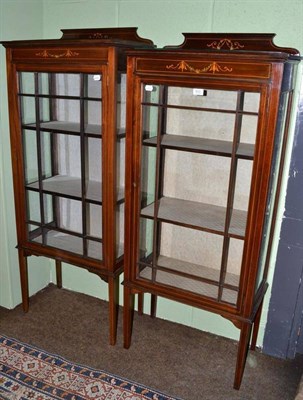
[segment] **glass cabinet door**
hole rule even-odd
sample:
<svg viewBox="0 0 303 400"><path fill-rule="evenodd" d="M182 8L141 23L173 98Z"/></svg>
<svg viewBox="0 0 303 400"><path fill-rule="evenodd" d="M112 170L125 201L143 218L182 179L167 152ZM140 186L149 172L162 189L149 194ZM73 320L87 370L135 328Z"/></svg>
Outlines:
<svg viewBox="0 0 303 400"><path fill-rule="evenodd" d="M137 269L137 278L162 285L166 285L208 297L217 301L235 306L237 301L245 235L256 134L261 93L238 90L207 90L199 88L163 85L149 82L142 84L140 141L141 145L141 186L140 199L141 203L139 237L139 249Z"/></svg>
<svg viewBox="0 0 303 400"><path fill-rule="evenodd" d="M27 211L27 232L29 241L56 248L98 260L103 260L102 243L102 207L103 203L102 184L102 111L102 76L82 73L61 73L19 72L19 96L24 157L25 188ZM124 198L123 190L117 190L117 208ZM124 137L119 126L117 136Z"/></svg>

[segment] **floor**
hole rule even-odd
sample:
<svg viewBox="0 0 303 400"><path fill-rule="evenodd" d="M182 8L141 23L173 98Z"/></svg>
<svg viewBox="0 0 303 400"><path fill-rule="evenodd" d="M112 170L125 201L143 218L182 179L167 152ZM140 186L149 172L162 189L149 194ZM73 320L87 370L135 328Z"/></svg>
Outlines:
<svg viewBox="0 0 303 400"><path fill-rule="evenodd" d="M293 400L303 371L303 355L293 360L282 360L270 357L258 352L250 352L245 370L241 388L238 392L232 388L237 349L237 342L167 321L135 315L131 348L127 350L123 348L122 325L122 309L119 316L118 337L116 346L109 346L108 341L108 322L107 303L96 298L62 289L58 289L51 285L31 298L29 312L24 314L20 305L11 311L0 307L0 333L39 347L49 352L58 354L74 362L110 372L185 400L231 400L235 399L252 400Z"/></svg>

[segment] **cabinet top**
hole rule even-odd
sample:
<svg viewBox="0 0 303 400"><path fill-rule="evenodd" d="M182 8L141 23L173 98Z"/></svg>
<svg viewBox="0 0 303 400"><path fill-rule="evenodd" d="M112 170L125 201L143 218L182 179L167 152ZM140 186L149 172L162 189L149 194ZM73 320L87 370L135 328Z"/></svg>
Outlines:
<svg viewBox="0 0 303 400"><path fill-rule="evenodd" d="M181 50L204 51L206 50L220 52L277 52L286 53L290 55L299 55L299 50L292 48L276 46L273 42L273 40L276 35L272 33L182 33L184 37L184 40L182 44L175 46L168 46L164 47L164 50L170 50L177 51Z"/></svg>
<svg viewBox="0 0 303 400"><path fill-rule="evenodd" d="M137 33L137 27L120 27L118 28L97 28L75 29L62 29L61 32L63 33L60 39L23 40L5 41L1 42L4 47L12 48L19 47L32 47L44 45L57 46L69 44L99 45L106 47L112 46L116 47L139 48L146 48L155 47L150 39L141 38Z"/></svg>

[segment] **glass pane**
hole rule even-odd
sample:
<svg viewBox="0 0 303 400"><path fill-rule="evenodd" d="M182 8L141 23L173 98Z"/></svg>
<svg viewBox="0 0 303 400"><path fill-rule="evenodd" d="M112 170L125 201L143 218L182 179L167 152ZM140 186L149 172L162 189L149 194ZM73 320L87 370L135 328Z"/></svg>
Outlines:
<svg viewBox="0 0 303 400"><path fill-rule="evenodd" d="M87 155L88 159L87 166L87 178L90 180L100 182L102 181L102 141L99 139L91 138L87 138ZM99 197L101 200L101 191L100 193L100 197ZM79 156L80 158L80 154L76 154Z"/></svg>
<svg viewBox="0 0 303 400"><path fill-rule="evenodd" d="M244 110L248 112L253 112L258 113L259 109L260 97L260 93L251 93L247 92L245 93L244 106Z"/></svg>
<svg viewBox="0 0 303 400"><path fill-rule="evenodd" d="M35 131L23 130L23 140L24 162L25 184L29 184L38 181L38 170L37 147L37 135Z"/></svg>
<svg viewBox="0 0 303 400"><path fill-rule="evenodd" d="M102 207L98 205L92 204L87 204L86 207L86 211L88 216L87 221L88 219L87 230L87 234L98 239L102 239Z"/></svg>
<svg viewBox="0 0 303 400"><path fill-rule="evenodd" d="M59 227L67 230L75 232L82 233L82 205L80 201L73 200L60 197L58 202L60 217L60 221L56 221L59 223Z"/></svg>
<svg viewBox="0 0 303 400"><path fill-rule="evenodd" d="M87 250L87 256L94 259L101 260L102 260L102 247L103 249L102 243L95 241L91 240L87 240L86 242Z"/></svg>
<svg viewBox="0 0 303 400"><path fill-rule="evenodd" d="M28 190L26 190L27 208L27 219L30 221L37 222L41 223L40 205L40 201L39 192Z"/></svg>
<svg viewBox="0 0 303 400"><path fill-rule="evenodd" d="M125 133L126 121L126 74L120 74L118 75L117 96L117 134L120 134Z"/></svg>
<svg viewBox="0 0 303 400"><path fill-rule="evenodd" d="M70 74L66 73L62 74L57 73L59 74L55 74L56 89L56 93L57 95L66 96L80 96L80 74Z"/></svg>
<svg viewBox="0 0 303 400"><path fill-rule="evenodd" d="M67 96L80 96L80 74L72 73L39 73L39 94L48 95L48 94L52 95Z"/></svg>
<svg viewBox="0 0 303 400"><path fill-rule="evenodd" d="M184 136L227 141L233 141L235 119L235 115L233 114L210 112L174 109L172 108L167 110L167 121L165 133L175 135L180 135Z"/></svg>
<svg viewBox="0 0 303 400"><path fill-rule="evenodd" d="M57 99L55 103L56 113L55 117L54 115L54 120L61 121L71 122L75 122L79 123L80 121L80 101L78 100L62 99Z"/></svg>
<svg viewBox="0 0 303 400"><path fill-rule="evenodd" d="M242 119L241 134L241 142L244 143L249 143L254 144L256 140L257 126L258 122L258 118L257 116L243 115Z"/></svg>
<svg viewBox="0 0 303 400"><path fill-rule="evenodd" d="M20 72L19 75L19 93L28 94L34 94L35 92L35 76L33 72Z"/></svg>
<svg viewBox="0 0 303 400"><path fill-rule="evenodd" d="M125 182L124 184L125 174L125 138L118 140L117 143L116 152L117 172L117 187L116 187L118 195L118 202L122 198L124 198L124 190Z"/></svg>
<svg viewBox="0 0 303 400"><path fill-rule="evenodd" d="M43 179L42 185L43 191L54 192L69 196L78 197L80 201L82 195L81 174L82 174L80 161L81 159L81 150L80 137L71 135L57 134L41 132L41 144ZM101 165L101 143L100 139L86 138L83 146L85 161L85 190L84 195L88 200L102 202L101 176L102 172ZM32 188L39 189L38 177L29 183ZM121 188L118 193L120 201L124 196Z"/></svg>
<svg viewBox="0 0 303 400"><path fill-rule="evenodd" d="M226 207L227 201L229 179L230 163L230 159L226 157L209 156L209 155L171 150L166 150L165 155L164 182L163 196L170 197L186 200L194 201L207 204Z"/></svg>
<svg viewBox="0 0 303 400"><path fill-rule="evenodd" d="M47 132L41 132L41 152L42 156L41 160L42 166L42 178L44 179L48 178L52 176L52 147L54 142L53 138L51 134Z"/></svg>
<svg viewBox="0 0 303 400"><path fill-rule="evenodd" d="M87 218L86 230L87 228L87 236L92 236L87 240L82 233L82 229L81 202L68 199L53 195L44 195L44 202L45 224L48 224L42 229L38 229L34 226L30 228L30 240L39 243L84 256L102 260L101 226L102 222L101 207L87 204L86 212ZM100 240L93 240L93 237Z"/></svg>
<svg viewBox="0 0 303 400"><path fill-rule="evenodd" d="M156 179L155 175L156 165L156 149L154 148L143 146L142 149L142 153L141 158L142 156L141 167L141 207L144 207L154 202L155 200L155 187Z"/></svg>
<svg viewBox="0 0 303 400"><path fill-rule="evenodd" d="M232 238L229 241L228 259L227 264L227 272L225 278L225 283L231 285L238 287L239 283L241 268L243 252L244 241Z"/></svg>
<svg viewBox="0 0 303 400"><path fill-rule="evenodd" d="M143 138L144 139L152 138L157 136L158 124L158 119L159 111L158 107L152 106L143 106L142 128L142 132Z"/></svg>
<svg viewBox="0 0 303 400"><path fill-rule="evenodd" d="M45 234L33 237L32 241L35 242L59 249L77 254L83 255L83 241L81 237L75 236L71 234L66 233L53 230L44 229L44 233ZM43 235L44 237L44 244L43 241Z"/></svg>
<svg viewBox="0 0 303 400"><path fill-rule="evenodd" d="M149 219L144 218L140 218L140 225L139 246L139 252L138 256L140 260L144 260L144 262L149 262L150 256L152 255L153 249L153 237L154 221Z"/></svg>
<svg viewBox="0 0 303 400"><path fill-rule="evenodd" d="M91 74L87 75L85 73L84 78L84 85L85 83L84 90L84 95L85 97L96 98L101 99L102 91L102 75L98 74L92 75Z"/></svg>
<svg viewBox="0 0 303 400"><path fill-rule="evenodd" d="M206 108L228 110L235 110L237 101L237 92L218 90L206 90L202 87L193 88L181 87L168 87L168 98L167 103L170 105L178 105L190 107Z"/></svg>
<svg viewBox="0 0 303 400"><path fill-rule="evenodd" d="M36 117L35 98L33 97L21 96L20 99L21 119L22 124L34 124L36 121Z"/></svg>
<svg viewBox="0 0 303 400"><path fill-rule="evenodd" d="M281 160L283 139L287 114L288 105L289 97L289 93L284 93L282 99L279 110L278 121L274 145L273 158L271 169L271 178L266 208L265 220L263 228L263 236L261 252L259 260L258 272L256 286L256 292L261 284L263 278L263 274L266 266L266 260L268 248L270 237L270 231L273 215L274 208L274 204L277 188L279 173L280 164Z"/></svg>
<svg viewBox="0 0 303 400"><path fill-rule="evenodd" d="M252 161L246 160L238 160L238 165L237 169L235 189L234 200L234 208L241 210L248 211L248 207L250 192L250 188L252 173L252 169L253 165Z"/></svg>
<svg viewBox="0 0 303 400"><path fill-rule="evenodd" d="M43 203L44 211L44 223L47 224L52 223L54 220L54 212L55 206L54 202L56 201L56 197L51 195L47 195L45 194L43 195L43 199L44 205Z"/></svg>
<svg viewBox="0 0 303 400"><path fill-rule="evenodd" d="M216 281L219 281L221 261L221 257L223 241L223 237L219 235L215 235L205 232L176 225L165 223L161 223L161 239L160 254L165 257L174 258L178 260L194 264L198 266L199 264L201 269L199 276L207 277ZM209 267L212 271L207 271ZM204 271L204 266L207 270Z"/></svg>
<svg viewBox="0 0 303 400"><path fill-rule="evenodd" d="M123 255L124 251L124 203L117 205L116 212L116 256L117 258Z"/></svg>
<svg viewBox="0 0 303 400"><path fill-rule="evenodd" d="M51 83L50 76L53 74L45 73L38 73L38 89L39 87L38 93L41 94L47 94L45 95L51 94Z"/></svg>
<svg viewBox="0 0 303 400"><path fill-rule="evenodd" d="M87 138L87 145L86 159L87 157L86 166L86 170L87 188L86 197L91 200L102 201L102 190L101 186L102 178L102 141L99 139ZM81 176L79 170L79 177Z"/></svg>
<svg viewBox="0 0 303 400"><path fill-rule="evenodd" d="M142 95L142 101L145 103L159 103L160 99L159 101L160 86L159 85L147 84L143 84L142 89L143 94Z"/></svg>
<svg viewBox="0 0 303 400"><path fill-rule="evenodd" d="M51 100L47 98L39 98L39 108L40 122L47 122L51 120L52 119L51 114L52 113L51 106Z"/></svg>
<svg viewBox="0 0 303 400"><path fill-rule="evenodd" d="M35 238L41 235L42 230L41 227L38 226L33 224L27 224L27 234L28 240L33 241L34 239Z"/></svg>
<svg viewBox="0 0 303 400"><path fill-rule="evenodd" d="M72 176L77 177L81 177L81 166L80 162L81 158L80 147L80 137L71 135L57 134L56 139L58 170L58 174Z"/></svg>
<svg viewBox="0 0 303 400"><path fill-rule="evenodd" d="M85 112L85 126L88 125L87 129L89 129L89 125L96 125L101 126L102 120L102 103L99 101L94 101L88 100L84 102Z"/></svg>

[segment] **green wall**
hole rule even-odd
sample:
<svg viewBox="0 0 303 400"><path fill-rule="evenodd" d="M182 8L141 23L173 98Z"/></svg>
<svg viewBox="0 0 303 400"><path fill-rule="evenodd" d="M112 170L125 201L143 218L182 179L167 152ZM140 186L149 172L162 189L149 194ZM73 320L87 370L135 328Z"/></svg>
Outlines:
<svg viewBox="0 0 303 400"><path fill-rule="evenodd" d="M106 0L0 0L0 40L35 38L60 38L60 28L74 28L124 26L137 26L140 35L151 39L159 46L170 44L178 44L183 41L181 32L275 32L277 36L275 42L278 45L298 48L303 53L303 0L207 0ZM4 52L1 48L1 74L0 79L1 99L0 108L1 126L0 213L0 245L1 255L0 304L10 309L20 302L20 291L16 251L14 247L16 243L10 163L5 81ZM218 316L200 310L159 298L158 316L232 338L238 338L238 330L228 321ZM107 287L98 277L79 268L64 264L63 275L63 287L107 299ZM50 281L54 281L54 271L53 262L40 258L30 257L30 289L33 294ZM259 343L261 345L266 319L270 289L265 304L260 328ZM274 266L275 253L273 253L270 277L271 279ZM37 268L43 262L43 268Z"/></svg>
<svg viewBox="0 0 303 400"><path fill-rule="evenodd" d="M6 77L5 56L5 49L0 45L0 91L1 95L0 99L0 305L9 308L13 307L21 302L21 298L19 278L18 256L15 247L17 243L16 234L12 179L8 122ZM25 0L21 1L9 0L0 0L0 40L6 40L40 38L43 34L43 2L35 0ZM46 285L47 285L50 279L50 271L49 260L39 258L31 257L29 263L30 294L35 293ZM37 267L42 264L44 264L42 269Z"/></svg>

